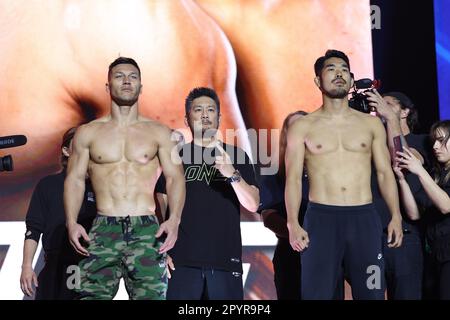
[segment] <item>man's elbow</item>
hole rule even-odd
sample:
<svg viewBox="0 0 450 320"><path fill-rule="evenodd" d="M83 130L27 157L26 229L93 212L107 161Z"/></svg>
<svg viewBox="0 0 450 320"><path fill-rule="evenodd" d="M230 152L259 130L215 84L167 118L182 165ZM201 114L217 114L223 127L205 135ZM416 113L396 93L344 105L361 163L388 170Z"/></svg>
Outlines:
<svg viewBox="0 0 450 320"><path fill-rule="evenodd" d="M72 175L68 175L65 179L64 184L64 190L73 189L77 189L84 188L85 184L85 178L80 178L80 177L73 174Z"/></svg>
<svg viewBox="0 0 450 320"><path fill-rule="evenodd" d="M255 202L253 198L252 200L247 202L244 206L244 204L242 204L244 208L250 212L256 213L258 211L259 207L259 200Z"/></svg>
<svg viewBox="0 0 450 320"><path fill-rule="evenodd" d="M248 210L251 212L257 212L259 205L257 204L252 204L251 206L247 207L247 211Z"/></svg>
<svg viewBox="0 0 450 320"><path fill-rule="evenodd" d="M377 177L379 184L381 181L381 183L385 182L387 177L389 177L392 172L392 176L394 176L394 175L393 171L391 167L387 168L389 169L381 168L383 169L377 169Z"/></svg>

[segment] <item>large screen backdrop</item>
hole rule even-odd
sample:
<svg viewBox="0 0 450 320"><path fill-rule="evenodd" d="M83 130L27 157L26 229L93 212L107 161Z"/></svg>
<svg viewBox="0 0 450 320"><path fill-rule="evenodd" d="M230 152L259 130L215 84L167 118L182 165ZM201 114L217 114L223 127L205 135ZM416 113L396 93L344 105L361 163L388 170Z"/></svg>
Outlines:
<svg viewBox="0 0 450 320"><path fill-rule="evenodd" d="M0 172L0 299L23 299L19 283L25 216L32 191L40 178L59 170L60 139L64 130L108 113L110 104L105 88L108 64L120 55L132 57L141 65L143 90L140 100L140 112L175 129L184 129L184 98L191 89L198 86L213 86L220 95L222 116L221 129L241 129L233 141L250 152L253 142L249 140L245 130L251 128L259 133L269 129L279 129L285 116L295 110L313 111L321 104L321 94L314 84L313 63L329 48L344 50L350 57L352 70L357 78L372 77L371 12L368 0L279 0L146 0L121 1L117 0L34 0L0 0L0 136L25 134L29 142L24 146L0 151L0 157L11 153L14 163L14 172ZM245 299L275 299L271 258L276 238L261 224L259 215L244 213L242 225ZM258 160L262 151L253 145L253 159Z"/></svg>

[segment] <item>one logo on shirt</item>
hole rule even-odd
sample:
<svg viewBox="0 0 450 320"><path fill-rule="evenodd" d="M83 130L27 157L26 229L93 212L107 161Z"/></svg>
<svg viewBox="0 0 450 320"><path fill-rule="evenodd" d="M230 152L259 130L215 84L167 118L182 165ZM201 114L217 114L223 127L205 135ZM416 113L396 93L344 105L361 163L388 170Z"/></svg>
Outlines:
<svg viewBox="0 0 450 320"><path fill-rule="evenodd" d="M378 260L381 260L382 259L382 255L380 252L377 257Z"/></svg>
<svg viewBox="0 0 450 320"><path fill-rule="evenodd" d="M185 172L185 176L186 182L199 181L205 181L209 186L212 180L219 181L223 181L227 179L219 173L217 169L213 166L208 166L205 162L201 165L191 165L186 168Z"/></svg>
<svg viewBox="0 0 450 320"><path fill-rule="evenodd" d="M30 236L32 233L33 232L29 230L28 232L27 230L26 236Z"/></svg>

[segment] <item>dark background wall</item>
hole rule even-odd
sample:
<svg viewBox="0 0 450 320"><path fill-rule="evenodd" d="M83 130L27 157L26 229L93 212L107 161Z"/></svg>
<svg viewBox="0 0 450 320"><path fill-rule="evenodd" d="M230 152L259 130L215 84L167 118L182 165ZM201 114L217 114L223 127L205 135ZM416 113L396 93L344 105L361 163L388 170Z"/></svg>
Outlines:
<svg viewBox="0 0 450 320"><path fill-rule="evenodd" d="M439 120L438 91L436 65L433 0L414 1L398 0L371 0L371 5L378 5L381 10L381 29L372 29L372 36L375 78L382 80L381 92L396 91L402 91L410 97L418 108L420 124L419 132L427 133L432 123Z"/></svg>

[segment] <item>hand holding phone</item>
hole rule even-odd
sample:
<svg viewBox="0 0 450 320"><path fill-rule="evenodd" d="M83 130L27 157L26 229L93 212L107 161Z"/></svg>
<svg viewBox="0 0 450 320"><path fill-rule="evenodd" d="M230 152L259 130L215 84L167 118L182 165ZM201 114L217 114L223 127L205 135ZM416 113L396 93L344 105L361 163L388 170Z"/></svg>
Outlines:
<svg viewBox="0 0 450 320"><path fill-rule="evenodd" d="M401 136L400 135L398 136L393 137L394 147L394 155L397 155L397 152L403 152L403 145L401 140Z"/></svg>
<svg viewBox="0 0 450 320"><path fill-rule="evenodd" d="M394 149L393 156L393 160L394 159L398 156L397 153L398 152L403 152L403 145L402 140L400 135L393 137ZM401 172L404 174L402 175L406 175L407 171L406 169L402 169ZM397 161L394 160L394 167L398 165Z"/></svg>

